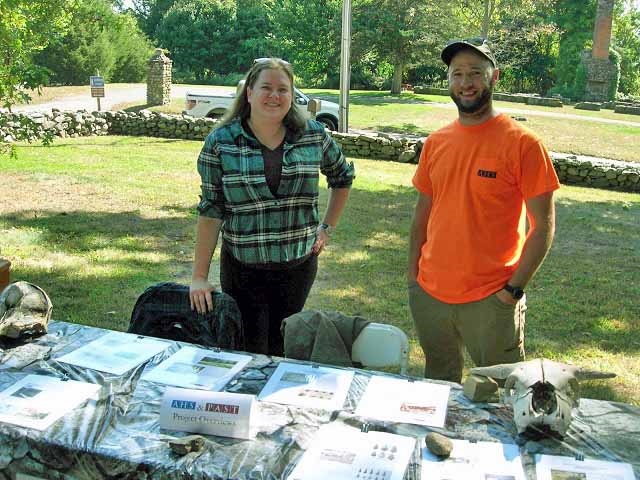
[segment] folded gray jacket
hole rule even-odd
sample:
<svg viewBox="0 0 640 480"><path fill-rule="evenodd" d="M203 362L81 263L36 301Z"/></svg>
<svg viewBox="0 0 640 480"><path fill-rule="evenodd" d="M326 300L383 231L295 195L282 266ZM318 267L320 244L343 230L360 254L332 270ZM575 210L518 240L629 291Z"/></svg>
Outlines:
<svg viewBox="0 0 640 480"><path fill-rule="evenodd" d="M284 319L281 328L282 335L284 339L284 357L342 366L353 366L351 359L351 354L353 342L370 321L358 316L350 316L334 311L305 310Z"/></svg>

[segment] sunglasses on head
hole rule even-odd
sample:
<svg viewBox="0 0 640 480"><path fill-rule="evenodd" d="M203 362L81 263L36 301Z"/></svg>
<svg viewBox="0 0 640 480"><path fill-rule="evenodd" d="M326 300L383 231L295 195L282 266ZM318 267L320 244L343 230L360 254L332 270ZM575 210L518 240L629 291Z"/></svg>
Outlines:
<svg viewBox="0 0 640 480"><path fill-rule="evenodd" d="M262 58L258 58L253 61L253 64L264 63L268 63L272 61L275 61L286 65L290 65L290 63L285 60L279 58L273 57L260 57Z"/></svg>

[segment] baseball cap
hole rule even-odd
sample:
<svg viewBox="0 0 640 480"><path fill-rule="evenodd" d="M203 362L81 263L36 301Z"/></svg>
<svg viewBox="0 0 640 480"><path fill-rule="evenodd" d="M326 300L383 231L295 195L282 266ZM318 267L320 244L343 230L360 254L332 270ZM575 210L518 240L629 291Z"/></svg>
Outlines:
<svg viewBox="0 0 640 480"><path fill-rule="evenodd" d="M497 68L497 62L494 55L489 47L486 39L482 38L470 38L472 39L455 40L448 43L441 53L441 60L448 66L455 55L463 49L473 49L489 60L493 64L494 68Z"/></svg>

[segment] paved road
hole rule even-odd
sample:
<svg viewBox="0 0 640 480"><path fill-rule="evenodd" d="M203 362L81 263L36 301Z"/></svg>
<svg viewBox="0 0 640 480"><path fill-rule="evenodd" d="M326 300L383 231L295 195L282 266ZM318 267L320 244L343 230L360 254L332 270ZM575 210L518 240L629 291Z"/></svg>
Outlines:
<svg viewBox="0 0 640 480"><path fill-rule="evenodd" d="M90 111L97 110L97 100L91 97L87 88L87 95L66 96L47 103L32 104L17 106L12 108L13 111L18 112L51 111L52 107L62 110L72 110L72 111L84 109ZM146 101L146 85L123 86L114 85L106 87L106 96L100 100L101 106L101 110L111 110L114 106L125 103L142 102ZM171 91L172 98L185 98L186 92L217 93L232 91L234 87L207 86L173 85Z"/></svg>

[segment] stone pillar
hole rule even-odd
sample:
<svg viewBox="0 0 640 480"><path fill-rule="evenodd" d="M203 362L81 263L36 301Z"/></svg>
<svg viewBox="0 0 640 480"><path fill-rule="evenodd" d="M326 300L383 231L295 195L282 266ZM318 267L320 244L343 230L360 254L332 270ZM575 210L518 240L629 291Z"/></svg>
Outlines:
<svg viewBox="0 0 640 480"><path fill-rule="evenodd" d="M593 47L591 52L585 52L582 57L582 60L585 65L587 74L587 81L585 95L585 100L601 102L609 100L608 95L611 82L615 73L615 67L609 59L609 48L611 39L612 19L614 0L598 0L597 10L593 36Z"/></svg>
<svg viewBox="0 0 640 480"><path fill-rule="evenodd" d="M165 56L162 49L157 48L154 54L149 61L149 69L147 79L147 105L162 105L170 103L171 95L172 69L172 60Z"/></svg>

